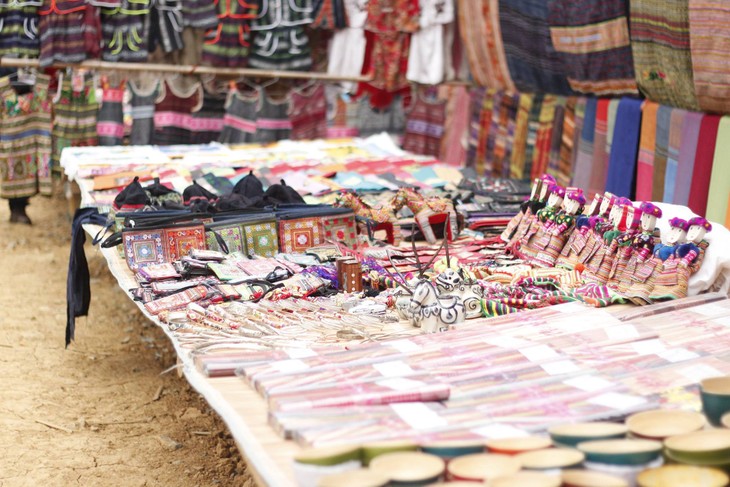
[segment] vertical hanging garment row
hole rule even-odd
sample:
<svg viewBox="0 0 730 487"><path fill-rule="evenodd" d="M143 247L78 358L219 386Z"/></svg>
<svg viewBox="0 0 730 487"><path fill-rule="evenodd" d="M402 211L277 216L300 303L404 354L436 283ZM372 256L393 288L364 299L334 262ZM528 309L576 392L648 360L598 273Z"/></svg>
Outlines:
<svg viewBox="0 0 730 487"><path fill-rule="evenodd" d="M347 20L345 8L345 0L312 0L313 15L312 28L327 29L331 30L338 29L344 29L347 25Z"/></svg>
<svg viewBox="0 0 730 487"><path fill-rule="evenodd" d="M183 26L198 29L213 29L218 25L218 21L215 3L211 0L185 0L182 5Z"/></svg>
<svg viewBox="0 0 730 487"><path fill-rule="evenodd" d="M443 82L451 62L450 51L452 47L451 43L445 42L448 34L447 30L451 29L451 37L453 38L454 7L453 0L419 0L420 12L420 17L419 21L420 29L412 34L406 76L408 80L417 83L434 85Z"/></svg>
<svg viewBox="0 0 730 487"><path fill-rule="evenodd" d="M153 144L158 145L188 144L192 136L194 124L192 114L200 110L203 101L202 88L200 82L196 82L185 91L176 88L172 80L165 79L161 84L160 94L156 101L154 117L154 123Z"/></svg>
<svg viewBox="0 0 730 487"><path fill-rule="evenodd" d="M261 69L298 70L305 71L310 70L312 66L311 52L308 37L304 30L304 26L312 22L313 9L310 0L259 0L260 8L258 14L251 22L251 30L253 34L253 43L249 60L250 67Z"/></svg>
<svg viewBox="0 0 730 487"><path fill-rule="evenodd" d="M42 0L0 0L0 57L19 57L38 58L40 51L40 38L38 30L38 8L43 5Z"/></svg>
<svg viewBox="0 0 730 487"><path fill-rule="evenodd" d="M125 90L125 82L123 81L117 86L112 86L108 80L102 83L103 92L101 108L99 110L97 124L98 141L100 146L113 146L122 144L124 136L123 105Z"/></svg>
<svg viewBox="0 0 730 487"><path fill-rule="evenodd" d="M364 27L368 16L367 9L368 0L344 0L344 8L346 13L347 23L346 27L334 33L329 46L328 55L328 74L346 77L357 76L361 74L366 50L366 41ZM342 83L343 88L348 92L353 90L354 83Z"/></svg>
<svg viewBox="0 0 730 487"><path fill-rule="evenodd" d="M292 126L289 116L289 101L288 97L276 101L271 99L263 88L260 88L259 103L256 116L256 133L254 139L255 142L264 143L269 143L290 138Z"/></svg>
<svg viewBox="0 0 730 487"><path fill-rule="evenodd" d="M226 93L216 89L216 87L210 84L203 84L203 101L200 110L192 113L193 123L193 131L190 142L192 144L206 144L216 141L220 138L224 124L225 107L227 98Z"/></svg>
<svg viewBox="0 0 730 487"><path fill-rule="evenodd" d="M74 73L63 77L57 96L53 101L53 165L58 166L63 148L74 147L97 146L98 142L97 129L96 125L99 105L96 96L96 86L92 74Z"/></svg>
<svg viewBox="0 0 730 487"><path fill-rule="evenodd" d="M325 88L323 84L318 83L308 88L300 89L293 89L290 94L290 106L289 117L292 126L291 137L292 140L306 140L321 139L327 137L327 103L325 95Z"/></svg>
<svg viewBox="0 0 730 487"><path fill-rule="evenodd" d="M246 67L250 45L250 27L249 22L256 17L257 6L244 0L215 0L218 13L218 26L207 33L203 47L202 60L206 64L223 67Z"/></svg>
<svg viewBox="0 0 730 487"><path fill-rule="evenodd" d="M41 42L40 59L40 66L48 66L55 62L62 63L80 63L86 59L97 58L100 52L101 40L101 24L98 9L92 3L85 0L47 0L39 10L40 19L39 24L39 30Z"/></svg>
<svg viewBox="0 0 730 487"><path fill-rule="evenodd" d="M101 10L102 22L103 45L102 60L110 62L143 62L147 60L149 52L148 33L150 6L151 0L123 0L120 6L112 8L105 8Z"/></svg>
<svg viewBox="0 0 730 487"><path fill-rule="evenodd" d="M219 141L223 143L250 143L254 141L256 130L256 115L260 94L258 89L249 94L240 93L234 84L229 91L228 97L225 107L226 112L223 121L223 127Z"/></svg>
<svg viewBox="0 0 730 487"><path fill-rule="evenodd" d="M28 198L38 193L50 196L52 192L51 167L51 109L48 93L50 78L44 75L37 75L34 87L30 93L22 95L16 93L8 77L0 78L0 198Z"/></svg>
<svg viewBox="0 0 730 487"><path fill-rule="evenodd" d="M383 132L394 134L398 134L402 133L405 127L405 114L401 97L397 97L392 101L390 105L384 108L374 108L368 96L362 96L357 103L357 114L356 123L361 137L366 137Z"/></svg>
<svg viewBox="0 0 730 487"><path fill-rule="evenodd" d="M182 50L184 46L183 37L183 25L182 0L155 0L150 16L150 34L149 38L150 46L150 52L155 51L159 45L163 52L167 53Z"/></svg>
<svg viewBox="0 0 730 487"><path fill-rule="evenodd" d="M406 112L407 119L403 144L403 149L417 154L428 155L435 157L439 157L441 149L441 142L444 132L447 100L428 100L424 94L417 91L410 106Z"/></svg>
<svg viewBox="0 0 730 487"><path fill-rule="evenodd" d="M132 125L130 140L130 145L147 145L151 144L154 131L154 125L155 103L159 96L160 86L157 80L146 90L142 89L133 81L128 81L128 88L131 96L130 98Z"/></svg>

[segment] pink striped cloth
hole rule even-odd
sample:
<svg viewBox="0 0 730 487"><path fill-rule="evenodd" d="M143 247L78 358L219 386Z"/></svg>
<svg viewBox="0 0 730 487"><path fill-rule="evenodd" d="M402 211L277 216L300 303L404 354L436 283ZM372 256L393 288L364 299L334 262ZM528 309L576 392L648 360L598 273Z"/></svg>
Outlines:
<svg viewBox="0 0 730 487"><path fill-rule="evenodd" d="M654 163L656 140L656 135L657 113L660 105L647 99L642 106L642 117L641 130L637 168L636 185L636 194L635 199L638 201L652 201Z"/></svg>
<svg viewBox="0 0 730 487"><path fill-rule="evenodd" d="M689 24L690 46L695 92L700 109L704 111L730 113L730 79L728 65L728 59L730 55L730 38L727 34L727 29L730 24L730 4L725 0L689 0Z"/></svg>

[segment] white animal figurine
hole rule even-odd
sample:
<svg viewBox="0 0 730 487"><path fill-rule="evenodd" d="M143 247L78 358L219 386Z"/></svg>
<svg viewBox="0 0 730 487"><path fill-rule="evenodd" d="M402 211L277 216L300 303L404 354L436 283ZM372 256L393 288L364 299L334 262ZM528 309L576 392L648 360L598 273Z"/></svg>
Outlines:
<svg viewBox="0 0 730 487"><path fill-rule="evenodd" d="M482 316L480 301L483 297L483 289L473 281L465 279L461 270L457 272L451 269L447 269L436 278L436 286L440 297L451 296L457 296L461 301L465 309L465 318L470 319Z"/></svg>
<svg viewBox="0 0 730 487"><path fill-rule="evenodd" d="M420 328L427 333L433 333L447 330L450 326L462 323L465 318L465 307L461 299L457 296L449 296L439 297L435 285L429 281L424 280L419 283L414 290L409 309L413 325Z"/></svg>

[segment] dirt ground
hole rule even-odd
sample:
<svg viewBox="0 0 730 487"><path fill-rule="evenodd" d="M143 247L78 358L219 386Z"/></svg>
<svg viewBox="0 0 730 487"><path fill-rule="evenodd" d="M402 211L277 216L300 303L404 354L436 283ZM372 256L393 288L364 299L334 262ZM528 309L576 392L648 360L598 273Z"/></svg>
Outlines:
<svg viewBox="0 0 730 487"><path fill-rule="evenodd" d="M60 196L51 199L34 197L28 211L33 227L10 225L7 203L0 200L0 487L31 486L254 486L253 482L224 424L193 389L175 372L160 374L175 364L176 356L165 335L143 317L113 280L101 255L87 245L87 256L91 270L92 300L89 317L77 319L76 342L64 350L66 276L69 256L70 227L65 200Z"/></svg>

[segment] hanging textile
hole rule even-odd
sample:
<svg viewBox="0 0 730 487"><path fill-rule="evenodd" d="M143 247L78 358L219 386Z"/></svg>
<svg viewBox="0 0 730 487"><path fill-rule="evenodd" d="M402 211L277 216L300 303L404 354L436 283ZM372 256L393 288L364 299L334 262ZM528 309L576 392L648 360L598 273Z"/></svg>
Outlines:
<svg viewBox="0 0 730 487"><path fill-rule="evenodd" d="M223 127L223 121L225 114L225 106L227 99L226 93L218 90L213 86L204 85L202 91L203 100L200 109L192 113L192 122L190 144L206 144L219 140Z"/></svg>
<svg viewBox="0 0 730 487"><path fill-rule="evenodd" d="M40 55L40 66L46 66L56 63L79 63L87 59L97 58L100 52L101 34L101 25L98 9L84 0L47 0L38 12L40 16L39 25L39 31L41 44Z"/></svg>
<svg viewBox="0 0 730 487"><path fill-rule="evenodd" d="M130 99L132 123L132 127L130 135L130 145L146 145L151 144L154 130L154 123L155 103L159 95L159 82L155 81L148 90L138 87L138 84L131 80L127 84L130 95Z"/></svg>
<svg viewBox="0 0 730 487"><path fill-rule="evenodd" d="M109 146L122 145L124 134L123 105L125 90L125 83L123 82L114 87L109 81L104 81L102 84L103 93L101 106L98 113L97 127L98 143L102 146Z"/></svg>
<svg viewBox="0 0 730 487"><path fill-rule="evenodd" d="M8 77L0 78L0 198L28 198L38 193L49 196L52 192L51 167L51 106L48 98L49 76L37 75L35 84L29 94L17 95Z"/></svg>
<svg viewBox="0 0 730 487"><path fill-rule="evenodd" d="M574 91L604 96L626 94L634 94L638 93L634 75L628 25L628 0L571 0L547 0L548 20L552 42L563 64L570 86Z"/></svg>
<svg viewBox="0 0 730 487"><path fill-rule="evenodd" d="M161 84L160 93L155 105L153 143L159 145L188 144L194 131L193 113L199 111L203 102L202 86L199 81L184 90L175 86L170 80L164 80Z"/></svg>
<svg viewBox="0 0 730 487"><path fill-rule="evenodd" d="M256 132L256 113L258 108L260 96L260 91L256 90L250 93L240 93L237 89L233 88L229 92L228 98L226 104L226 110L223 122L223 127L219 141L223 143L248 143L253 142Z"/></svg>
<svg viewBox="0 0 730 487"><path fill-rule="evenodd" d="M246 67L250 44L250 20L256 17L257 7L254 3L247 2L243 0L215 0L218 13L218 23L217 27L207 32L203 46L201 59L205 63L213 66L228 67Z"/></svg>
<svg viewBox="0 0 730 487"><path fill-rule="evenodd" d="M677 178L674 191L673 203L684 206L688 206L692 178L694 172L695 158L697 151L700 129L704 115L696 112L688 112L683 120L679 155L677 173Z"/></svg>
<svg viewBox="0 0 730 487"><path fill-rule="evenodd" d="M147 60L149 52L148 33L149 16L151 8L149 0L134 1L124 0L119 6L112 8L101 8L103 46L102 51L102 60L112 62L142 62Z"/></svg>
<svg viewBox="0 0 730 487"><path fill-rule="evenodd" d="M662 105L658 109L657 115L655 153L653 177L652 201L663 201L664 197L664 189L669 152L669 143L672 108Z"/></svg>
<svg viewBox="0 0 730 487"><path fill-rule="evenodd" d="M519 106L520 96L516 94L505 92L501 92L499 109L493 112L493 121L496 120L497 124L492 155L492 161L495 176L509 178L510 170L510 164L514 143L515 127Z"/></svg>
<svg viewBox="0 0 730 487"><path fill-rule="evenodd" d="M649 100L643 102L640 136L639 149L636 174L636 200L641 201L652 201L652 197L654 166L655 152L656 145L657 115L659 105Z"/></svg>
<svg viewBox="0 0 730 487"><path fill-rule="evenodd" d="M705 216L708 198L708 193L717 138L720 119L719 115L705 114L702 119L700 127L698 140L688 202L687 206L694 212L700 216Z"/></svg>
<svg viewBox="0 0 730 487"><path fill-rule="evenodd" d="M307 71L311 69L312 63L311 50L308 37L303 27L313 21L313 9L311 0L259 0L258 14L251 22L251 30L253 38L249 61L250 66L260 69L297 70Z"/></svg>
<svg viewBox="0 0 730 487"><path fill-rule="evenodd" d="M402 133L405 127L405 113L401 97L396 97L388 107L382 109L373 107L368 97L364 96L358 100L357 105L355 125L361 136L366 137L377 134L381 132L396 133Z"/></svg>
<svg viewBox="0 0 730 487"><path fill-rule="evenodd" d="M442 98L447 98L445 132L442 141L439 159L447 164L460 165L465 164L466 156L464 144L464 139L468 132L469 128L469 94L465 86L444 86L440 88L439 94L443 93Z"/></svg>
<svg viewBox="0 0 730 487"><path fill-rule="evenodd" d="M403 140L403 150L423 155L430 155L437 158L441 150L441 142L444 132L446 113L446 100L430 100L426 98L425 94L416 92L406 113L406 121L405 134Z"/></svg>
<svg viewBox="0 0 730 487"><path fill-rule="evenodd" d="M554 131L562 130L562 126L558 127L555 123L556 115L556 110L562 100L559 97L551 95L546 95L542 104L537 126L531 171L531 179L538 178L547 171L547 167L549 162Z"/></svg>
<svg viewBox="0 0 730 487"><path fill-rule="evenodd" d="M290 138L292 124L289 118L290 103L288 97L278 100L273 100L262 87L261 89L256 116L256 132L254 137L254 141L260 143L269 143Z"/></svg>
<svg viewBox="0 0 730 487"><path fill-rule="evenodd" d="M572 178L572 156L574 149L576 130L578 120L577 107L579 99L574 97L567 99L563 121L557 167L557 171L555 176L559 185L566 187L570 185Z"/></svg>
<svg viewBox="0 0 730 487"><path fill-rule="evenodd" d="M553 121L553 125L551 133L548 157L548 164L546 170L547 173L553 176L557 179L559 177L558 168L562 135L566 117L572 117L572 113L567 113L568 98L558 96L556 104Z"/></svg>
<svg viewBox="0 0 730 487"><path fill-rule="evenodd" d="M182 3L182 16L183 26L198 29L213 29L218 25L218 21L216 7L214 0L184 0Z"/></svg>
<svg viewBox="0 0 730 487"><path fill-rule="evenodd" d="M546 2L529 0L499 0L500 24L509 72L517 90L528 92L541 92L565 95L572 93L567 79L564 74L563 64L552 43L548 22L548 10Z"/></svg>
<svg viewBox="0 0 730 487"><path fill-rule="evenodd" d="M664 180L663 196L662 201L668 203L673 203L675 198L675 187L677 178L678 164L682 139L682 130L685 117L688 112L681 109L673 109L671 112L668 145L668 151L667 162Z"/></svg>
<svg viewBox="0 0 730 487"><path fill-rule="evenodd" d="M477 168L477 150L479 138L481 130L481 113L482 107L487 90L484 88L475 88L470 91L469 121L467 143L466 167Z"/></svg>
<svg viewBox="0 0 730 487"><path fill-rule="evenodd" d="M607 127L606 150L606 154L610 156L613 139L614 132L615 128L617 111L620 101L620 100L615 98L610 100L608 110ZM608 163L605 170L607 176ZM604 183L605 181L605 176L604 177Z"/></svg>
<svg viewBox="0 0 730 487"><path fill-rule="evenodd" d="M570 155L570 180L567 184L568 186L572 186L574 181L577 162L578 150L585 121L586 111L588 98L584 97L578 97L576 102L575 111L575 120L573 132L573 140Z"/></svg>
<svg viewBox="0 0 730 487"><path fill-rule="evenodd" d="M573 178L572 185L581 188L590 188L590 184L592 171L592 166L597 118L597 100L591 97L586 99L586 103L580 139L576 148L577 153Z"/></svg>
<svg viewBox="0 0 730 487"><path fill-rule="evenodd" d="M149 41L150 45L149 49L152 53L159 46L165 54L184 49L183 32L183 26L184 22L182 8L182 0L155 0L150 15Z"/></svg>
<svg viewBox="0 0 730 487"><path fill-rule="evenodd" d="M605 187L608 167L609 156L606 143L608 135L608 109L610 101L606 98L602 98L597 101L592 163L591 172L588 186L587 187L590 194L601 193Z"/></svg>
<svg viewBox="0 0 730 487"><path fill-rule="evenodd" d="M38 58L40 51L40 37L38 27L39 20L38 15L38 10L43 4L42 0L12 1L0 3L0 57L19 57Z"/></svg>
<svg viewBox="0 0 730 487"><path fill-rule="evenodd" d="M529 94L520 94L519 99L519 106L515 124L514 143L510 164L510 178L521 179L524 177L524 173L529 125L529 119L533 103L533 95Z"/></svg>
<svg viewBox="0 0 730 487"><path fill-rule="evenodd" d="M328 74L346 77L358 76L362 72L366 46L366 41L364 28L367 18L367 0L344 0L344 5L348 26L335 32L330 43L328 54ZM354 83L342 83L347 92L353 89Z"/></svg>
<svg viewBox="0 0 730 487"><path fill-rule="evenodd" d="M290 110L289 117L292 126L291 135L291 140L316 139L326 138L327 133L327 103L325 95L325 88L323 84L316 84L306 89L293 89L290 95Z"/></svg>
<svg viewBox="0 0 730 487"><path fill-rule="evenodd" d="M64 76L57 94L53 102L53 162L56 167L59 163L62 150L68 147L96 146L98 144L97 127L98 104L96 96L96 88L92 75L75 74L70 76Z"/></svg>
<svg viewBox="0 0 730 487"><path fill-rule="evenodd" d="M687 109L698 109L698 104L695 96L690 51L689 12L687 0L630 0L630 32L635 74L638 86L647 97L659 103Z"/></svg>
<svg viewBox="0 0 730 487"><path fill-rule="evenodd" d="M525 152L525 156L523 172L524 176L531 177L532 173L532 166L533 159L536 149L537 134L540 121L540 116L542 112L542 107L544 100L545 102L546 95L542 94L535 94L528 119L528 131Z"/></svg>
<svg viewBox="0 0 730 487"><path fill-rule="evenodd" d="M347 25L347 20L345 8L345 0L313 0L314 19L311 24L311 28L328 29L332 30L337 29L344 29Z"/></svg>
<svg viewBox="0 0 730 487"><path fill-rule="evenodd" d="M642 115L641 100L625 97L620 100L617 110L615 127L609 161L608 173L605 190L610 192L619 197L633 198L637 156Z"/></svg>
<svg viewBox="0 0 730 487"><path fill-rule="evenodd" d="M689 33L691 50L692 70L694 78L694 91L700 109L704 111L730 113L730 81L728 77L730 73L727 64L728 52L730 52L730 40L726 33L727 27L730 23L730 12L727 8L727 3L722 0L689 0Z"/></svg>
<svg viewBox="0 0 730 487"><path fill-rule="evenodd" d="M477 174L481 176L486 175L491 176L493 167L487 163L488 159L488 152L490 129L492 121L492 116L494 108L494 100L498 90L488 89L483 97L481 110L479 114L478 124L479 134L478 132L476 155L476 166Z"/></svg>
<svg viewBox="0 0 730 487"><path fill-rule="evenodd" d="M450 57L448 52L453 45L445 43L446 31L454 20L454 9L453 0L419 0L420 15L419 20L420 29L412 34L408 60L406 78L412 82L435 85L443 82Z"/></svg>
<svg viewBox="0 0 730 487"><path fill-rule="evenodd" d="M720 121L719 125L710 181L706 215L707 219L718 222L724 222L726 218L727 202L730 195L730 117L724 116Z"/></svg>

